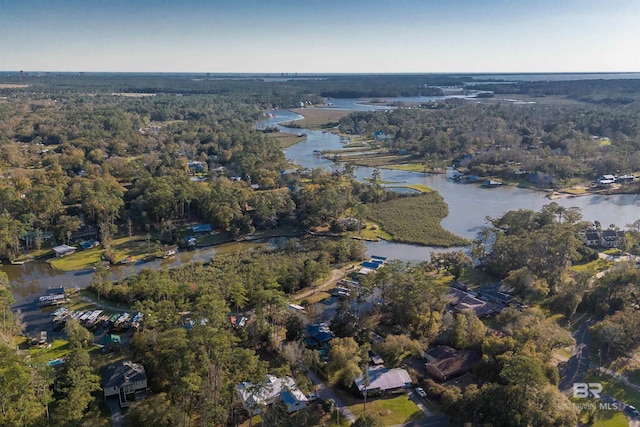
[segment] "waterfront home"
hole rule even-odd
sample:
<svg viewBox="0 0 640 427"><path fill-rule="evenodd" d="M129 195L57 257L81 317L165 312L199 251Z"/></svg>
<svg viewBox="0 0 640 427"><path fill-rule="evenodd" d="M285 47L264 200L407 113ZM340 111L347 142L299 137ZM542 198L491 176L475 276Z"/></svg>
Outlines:
<svg viewBox="0 0 640 427"><path fill-rule="evenodd" d="M612 248L616 248L623 244L626 240L625 232L611 229L605 230L597 230L591 229L579 233L580 238L585 245L591 247Z"/></svg>
<svg viewBox="0 0 640 427"><path fill-rule="evenodd" d="M163 254L163 258L169 258L167 257L173 256L177 253L179 249L178 245L173 244L175 245L169 245L165 246L162 248Z"/></svg>
<svg viewBox="0 0 640 427"><path fill-rule="evenodd" d="M61 245L53 248L53 252L55 253L56 257L61 257L74 253L76 250L76 248L72 246L66 245Z"/></svg>
<svg viewBox="0 0 640 427"><path fill-rule="evenodd" d="M73 241L88 240L93 240L97 239L99 234L97 229L95 227L88 225L82 225L79 229L71 233L70 239Z"/></svg>

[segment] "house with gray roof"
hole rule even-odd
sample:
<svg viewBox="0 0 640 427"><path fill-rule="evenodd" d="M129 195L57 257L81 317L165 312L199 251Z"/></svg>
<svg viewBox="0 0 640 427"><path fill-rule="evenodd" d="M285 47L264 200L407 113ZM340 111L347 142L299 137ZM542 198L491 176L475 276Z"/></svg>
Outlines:
<svg viewBox="0 0 640 427"><path fill-rule="evenodd" d="M402 393L411 387L412 381L408 372L404 369L398 368L390 369L382 365L368 366L368 379L363 374L353 382L363 397L365 395L370 396L386 393Z"/></svg>
<svg viewBox="0 0 640 427"><path fill-rule="evenodd" d="M147 391L147 377L144 366L130 361L121 361L107 367L103 370L102 383L105 400L111 396L118 396L121 408L130 406L130 400L135 400L137 392Z"/></svg>

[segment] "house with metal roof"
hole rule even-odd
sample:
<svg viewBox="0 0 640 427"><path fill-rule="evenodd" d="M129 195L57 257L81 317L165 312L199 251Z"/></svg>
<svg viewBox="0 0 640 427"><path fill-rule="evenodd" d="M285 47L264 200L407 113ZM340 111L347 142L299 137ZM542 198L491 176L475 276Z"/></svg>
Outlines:
<svg viewBox="0 0 640 427"><path fill-rule="evenodd" d="M371 396L386 393L402 393L412 385L412 381L408 373L405 369L398 368L390 369L382 365L368 366L368 378L365 378L364 374L354 380L354 384L357 388L362 396L366 395Z"/></svg>
<svg viewBox="0 0 640 427"><path fill-rule="evenodd" d="M76 248L72 246L66 245L61 245L53 248L53 252L55 253L56 257L61 257L74 253L76 250Z"/></svg>
<svg viewBox="0 0 640 427"><path fill-rule="evenodd" d="M249 382L242 382L236 386L236 390L244 407L249 413L252 416L262 413L264 408L267 406L280 403L284 404L289 413L295 412L306 407L308 400L307 396L297 388L295 382L291 377L287 376L280 378L271 375L267 375L266 381L256 384Z"/></svg>

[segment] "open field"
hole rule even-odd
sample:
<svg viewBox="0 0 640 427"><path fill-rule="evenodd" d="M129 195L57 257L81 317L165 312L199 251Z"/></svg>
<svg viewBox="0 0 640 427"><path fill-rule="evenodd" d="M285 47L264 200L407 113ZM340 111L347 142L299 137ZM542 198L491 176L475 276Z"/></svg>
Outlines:
<svg viewBox="0 0 640 427"><path fill-rule="evenodd" d="M345 110L329 109L307 108L299 108L290 110L296 113L304 116L305 118L301 120L292 122L296 124L292 127L297 127L313 129L323 129L332 128L338 125L340 119L345 116L351 113L351 111Z"/></svg>
<svg viewBox="0 0 640 427"><path fill-rule="evenodd" d="M27 88L30 86L26 84L11 84L3 83L5 84L0 83L0 89L16 89Z"/></svg>
<svg viewBox="0 0 640 427"><path fill-rule="evenodd" d="M370 204L368 218L381 225L383 229L392 235L394 241L413 244L445 247L468 245L468 241L442 228L441 221L448 213L448 208L442 197L436 191L416 196L399 198L376 204Z"/></svg>

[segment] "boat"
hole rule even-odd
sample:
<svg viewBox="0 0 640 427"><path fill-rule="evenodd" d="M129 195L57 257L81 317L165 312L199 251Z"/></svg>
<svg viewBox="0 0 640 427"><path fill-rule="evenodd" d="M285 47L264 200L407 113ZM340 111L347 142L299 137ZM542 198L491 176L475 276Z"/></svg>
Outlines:
<svg viewBox="0 0 640 427"><path fill-rule="evenodd" d="M494 188L503 185L503 183L499 181L492 180L488 180L483 182L482 187L487 188Z"/></svg>

